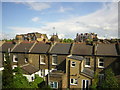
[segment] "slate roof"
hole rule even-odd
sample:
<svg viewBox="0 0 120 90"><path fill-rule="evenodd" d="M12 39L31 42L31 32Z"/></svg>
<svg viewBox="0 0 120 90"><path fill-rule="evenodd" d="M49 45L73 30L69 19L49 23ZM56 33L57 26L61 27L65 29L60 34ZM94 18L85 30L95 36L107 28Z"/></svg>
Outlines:
<svg viewBox="0 0 120 90"><path fill-rule="evenodd" d="M71 43L56 43L53 47L50 52L52 54L69 54L70 53Z"/></svg>
<svg viewBox="0 0 120 90"><path fill-rule="evenodd" d="M75 44L73 45L72 54L77 55L92 55L93 51L92 53L93 49L92 51L92 46L84 44Z"/></svg>
<svg viewBox="0 0 120 90"><path fill-rule="evenodd" d="M12 42L5 42L5 44L4 42L0 48L0 52L7 52L9 48L11 49L16 45Z"/></svg>
<svg viewBox="0 0 120 90"><path fill-rule="evenodd" d="M117 56L117 52L115 44L98 44L97 48L97 52L96 55L100 55L109 56Z"/></svg>
<svg viewBox="0 0 120 90"><path fill-rule="evenodd" d="M22 42L14 48L12 52L28 52L34 43L35 42Z"/></svg>
<svg viewBox="0 0 120 90"><path fill-rule="evenodd" d="M68 58L77 60L81 60L80 61L84 59L82 56L68 56Z"/></svg>
<svg viewBox="0 0 120 90"><path fill-rule="evenodd" d="M50 47L50 44L46 44L46 43L39 42L38 44L37 42L30 52L33 53L47 53Z"/></svg>
<svg viewBox="0 0 120 90"><path fill-rule="evenodd" d="M30 74L30 75L40 70L34 66L30 64L27 65L23 66L22 69L25 74Z"/></svg>
<svg viewBox="0 0 120 90"><path fill-rule="evenodd" d="M88 68L84 68L82 72L83 73L93 78L94 76L94 71Z"/></svg>

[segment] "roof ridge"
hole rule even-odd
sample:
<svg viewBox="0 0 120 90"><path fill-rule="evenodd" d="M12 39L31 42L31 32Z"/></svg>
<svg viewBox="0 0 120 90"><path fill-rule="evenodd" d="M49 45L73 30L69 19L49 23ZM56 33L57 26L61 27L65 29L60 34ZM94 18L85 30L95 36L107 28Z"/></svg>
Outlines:
<svg viewBox="0 0 120 90"><path fill-rule="evenodd" d="M28 52L31 52L34 47L37 43L38 42L34 42L34 43L31 47Z"/></svg>

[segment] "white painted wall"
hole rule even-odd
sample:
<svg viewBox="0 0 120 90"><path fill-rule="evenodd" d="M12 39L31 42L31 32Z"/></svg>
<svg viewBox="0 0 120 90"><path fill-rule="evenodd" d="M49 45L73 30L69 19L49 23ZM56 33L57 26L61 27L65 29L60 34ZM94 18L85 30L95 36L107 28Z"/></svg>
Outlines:
<svg viewBox="0 0 120 90"><path fill-rule="evenodd" d="M28 80L30 82L34 81L32 80L32 76L35 80L35 74L33 73L32 75L28 75L24 74L22 75L25 76Z"/></svg>

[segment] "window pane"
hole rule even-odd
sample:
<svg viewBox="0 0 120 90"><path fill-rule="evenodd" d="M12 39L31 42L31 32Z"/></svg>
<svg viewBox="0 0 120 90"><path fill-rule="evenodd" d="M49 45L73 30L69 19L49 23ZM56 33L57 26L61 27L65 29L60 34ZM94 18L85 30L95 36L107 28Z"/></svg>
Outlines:
<svg viewBox="0 0 120 90"><path fill-rule="evenodd" d="M88 86L89 84L88 80L86 80L86 89L88 89Z"/></svg>
<svg viewBox="0 0 120 90"><path fill-rule="evenodd" d="M83 90L85 87L85 80L83 80Z"/></svg>
<svg viewBox="0 0 120 90"><path fill-rule="evenodd" d="M86 65L90 65L90 58L86 58Z"/></svg>
<svg viewBox="0 0 120 90"><path fill-rule="evenodd" d="M99 66L104 66L104 64L103 63L99 63Z"/></svg>
<svg viewBox="0 0 120 90"><path fill-rule="evenodd" d="M71 83L73 83L73 79L71 79Z"/></svg>
<svg viewBox="0 0 120 90"><path fill-rule="evenodd" d="M57 56L53 56L53 63L56 64L57 64Z"/></svg>
<svg viewBox="0 0 120 90"><path fill-rule="evenodd" d="M104 60L102 59L98 60L101 62L104 62Z"/></svg>
<svg viewBox="0 0 120 90"><path fill-rule="evenodd" d="M76 63L77 62L71 62L71 66L75 67Z"/></svg>
<svg viewBox="0 0 120 90"><path fill-rule="evenodd" d="M45 56L43 55L41 55L41 62L44 63L45 63Z"/></svg>
<svg viewBox="0 0 120 90"><path fill-rule="evenodd" d="M77 84L77 80L76 78L74 84Z"/></svg>
<svg viewBox="0 0 120 90"><path fill-rule="evenodd" d="M57 82L54 82L54 87L57 88Z"/></svg>

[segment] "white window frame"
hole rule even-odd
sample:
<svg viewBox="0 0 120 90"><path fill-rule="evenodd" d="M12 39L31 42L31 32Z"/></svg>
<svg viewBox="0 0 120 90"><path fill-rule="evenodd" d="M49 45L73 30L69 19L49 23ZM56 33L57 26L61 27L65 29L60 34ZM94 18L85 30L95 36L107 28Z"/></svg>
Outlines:
<svg viewBox="0 0 120 90"><path fill-rule="evenodd" d="M76 62L75 61L71 61L71 67L75 67L76 66ZM75 66L72 65L75 64Z"/></svg>
<svg viewBox="0 0 120 90"><path fill-rule="evenodd" d="M28 61L27 62L28 58L23 59L25 60L25 63L28 63ZM26 60L27 59L27 60Z"/></svg>
<svg viewBox="0 0 120 90"><path fill-rule="evenodd" d="M45 62L42 62L42 59L44 59L44 61L45 61L45 55L40 55L40 64L45 64ZM43 58L44 57L44 58Z"/></svg>
<svg viewBox="0 0 120 90"><path fill-rule="evenodd" d="M6 61L6 55L4 53L3 57L4 55L4 61Z"/></svg>
<svg viewBox="0 0 120 90"><path fill-rule="evenodd" d="M16 65L14 65L13 64L12 69L14 69L18 66Z"/></svg>
<svg viewBox="0 0 120 90"><path fill-rule="evenodd" d="M102 58L98 58L98 68L104 68L104 59ZM100 66L100 63L103 63L103 66ZM100 61L100 59L103 59L103 62Z"/></svg>
<svg viewBox="0 0 120 90"><path fill-rule="evenodd" d="M57 55L55 53L53 56L52 54L52 65L57 65L57 60L56 58L56 63L53 62L54 58L53 57L56 57L57 59Z"/></svg>
<svg viewBox="0 0 120 90"><path fill-rule="evenodd" d="M45 70L44 69L40 69L40 76L43 77L45 76Z"/></svg>
<svg viewBox="0 0 120 90"><path fill-rule="evenodd" d="M86 64L86 61L88 58L90 63L90 58L88 56L85 60L85 67L91 67L91 66Z"/></svg>
<svg viewBox="0 0 120 90"><path fill-rule="evenodd" d="M31 76L30 74L31 81L33 81L34 81L35 77L35 76L34 72ZM32 79L33 77L33 80Z"/></svg>
<svg viewBox="0 0 120 90"><path fill-rule="evenodd" d="M77 85L78 84L78 80L76 79L70 78L70 85ZM71 82L73 79L73 83ZM77 82L77 83L76 84L76 82Z"/></svg>
<svg viewBox="0 0 120 90"><path fill-rule="evenodd" d="M56 81L50 81L49 86L50 84L51 88L58 89L58 82ZM57 87L54 87L54 84L57 83ZM53 86L52 88L51 84L52 82Z"/></svg>
<svg viewBox="0 0 120 90"><path fill-rule="evenodd" d="M13 62L19 62L15 60L16 57L18 61L18 58L16 54L14 54L13 57Z"/></svg>
<svg viewBox="0 0 120 90"><path fill-rule="evenodd" d="M83 90L87 88L86 82L88 81L88 87L89 89L90 81L91 80L86 80L84 78L82 81L82 88L81 86L82 90ZM85 88L83 88L83 87L83 80L85 81L85 86L84 84Z"/></svg>

